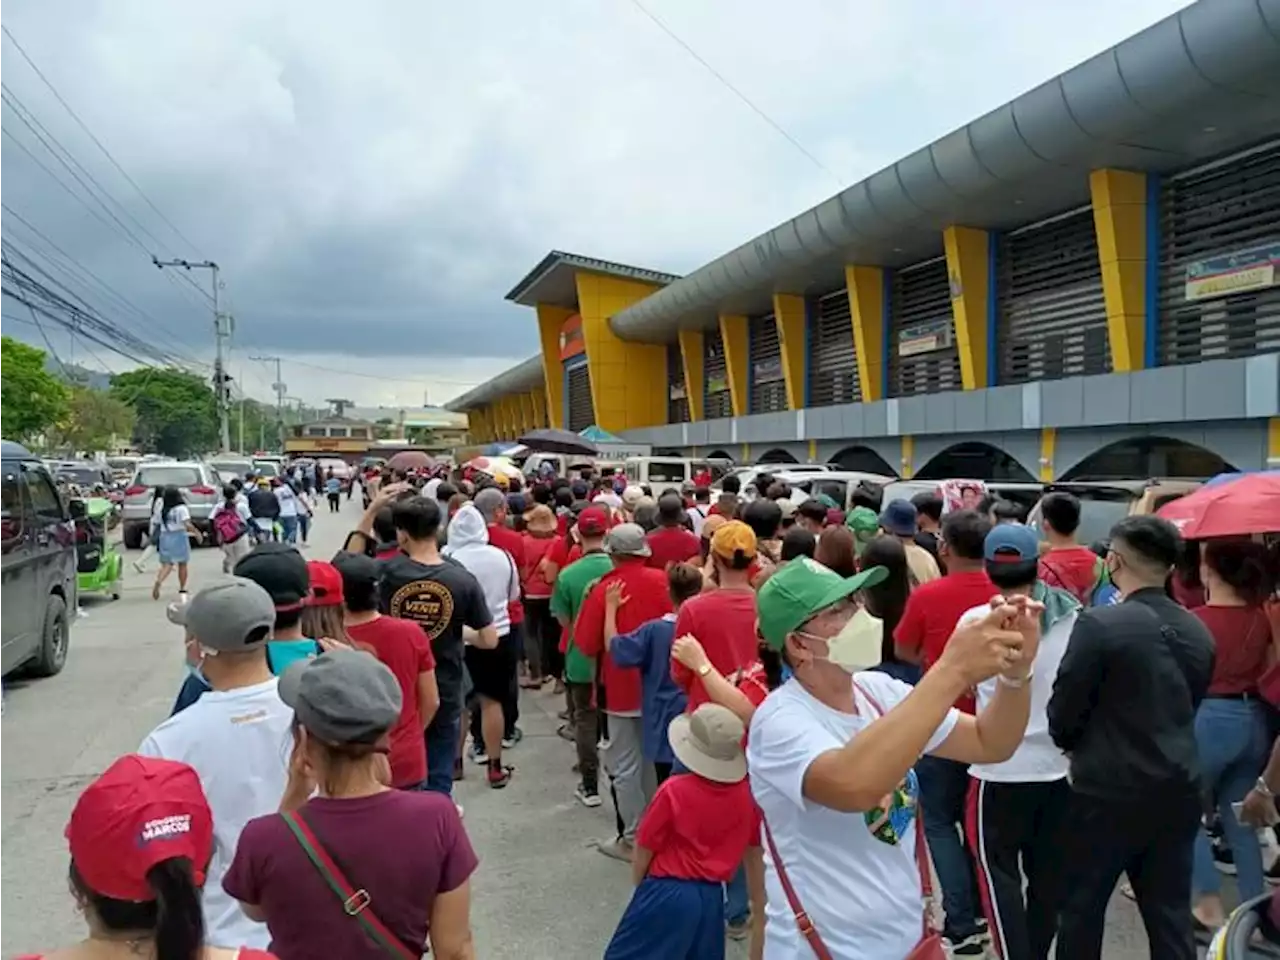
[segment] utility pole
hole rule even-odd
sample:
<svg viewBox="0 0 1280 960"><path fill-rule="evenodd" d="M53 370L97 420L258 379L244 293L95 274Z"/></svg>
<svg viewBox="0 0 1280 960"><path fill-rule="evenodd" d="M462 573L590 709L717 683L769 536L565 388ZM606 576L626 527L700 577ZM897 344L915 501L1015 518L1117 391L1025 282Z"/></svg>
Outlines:
<svg viewBox="0 0 1280 960"><path fill-rule="evenodd" d="M276 411L276 419L278 439L281 451L283 454L285 442L283 413L284 399L287 388L282 378L282 358L278 356L257 356L248 358L253 361L275 364L276 375L272 387L277 396Z"/></svg>
<svg viewBox="0 0 1280 960"><path fill-rule="evenodd" d="M195 269L206 269L211 271L216 354L213 380L214 382L219 423L220 449L223 453L230 452L229 413L230 397L229 376L225 373L224 360L224 345L230 336L230 320L219 311L219 265L211 260L196 262L179 259L163 261L153 256L153 264L159 269L168 268L182 268L188 271Z"/></svg>

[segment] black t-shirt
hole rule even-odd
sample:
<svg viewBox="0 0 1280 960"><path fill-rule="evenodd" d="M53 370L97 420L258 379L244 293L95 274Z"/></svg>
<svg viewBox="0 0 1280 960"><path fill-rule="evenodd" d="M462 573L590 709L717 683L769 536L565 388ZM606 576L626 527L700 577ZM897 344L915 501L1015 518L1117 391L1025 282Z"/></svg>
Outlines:
<svg viewBox="0 0 1280 960"><path fill-rule="evenodd" d="M423 564L401 553L382 561L381 604L383 614L418 622L430 641L437 664L436 673L442 708L462 706L463 650L462 630L464 626L477 630L490 625L492 620L481 586L471 572L456 562L446 559L435 565Z"/></svg>

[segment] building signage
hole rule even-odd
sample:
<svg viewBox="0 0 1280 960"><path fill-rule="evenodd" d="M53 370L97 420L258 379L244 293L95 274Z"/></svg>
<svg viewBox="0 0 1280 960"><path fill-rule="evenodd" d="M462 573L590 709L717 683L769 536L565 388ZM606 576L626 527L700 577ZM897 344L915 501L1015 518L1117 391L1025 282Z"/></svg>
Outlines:
<svg viewBox="0 0 1280 960"><path fill-rule="evenodd" d="M1231 254L1195 262L1188 265L1185 272L1184 293L1186 301L1197 301L1276 286L1280 269L1280 243L1272 243L1235 252Z"/></svg>
<svg viewBox="0 0 1280 960"><path fill-rule="evenodd" d="M913 356L949 348L952 344L953 327L951 318L942 318L935 320L916 324L898 331L898 356L903 357Z"/></svg>
<svg viewBox="0 0 1280 960"><path fill-rule="evenodd" d="M710 393L726 392L729 388L727 377L722 374L708 376L706 383L706 391Z"/></svg>
<svg viewBox="0 0 1280 960"><path fill-rule="evenodd" d="M582 354L585 350L582 327L582 318L580 314L573 314L564 321L561 328L559 337L560 357L563 361Z"/></svg>
<svg viewBox="0 0 1280 960"><path fill-rule="evenodd" d="M755 383L762 383L775 382L783 379L782 365L780 357L773 357L753 363L753 374Z"/></svg>
<svg viewBox="0 0 1280 960"><path fill-rule="evenodd" d="M673 401L681 400L686 398L686 391L683 383L679 383L670 385L669 392L669 399Z"/></svg>

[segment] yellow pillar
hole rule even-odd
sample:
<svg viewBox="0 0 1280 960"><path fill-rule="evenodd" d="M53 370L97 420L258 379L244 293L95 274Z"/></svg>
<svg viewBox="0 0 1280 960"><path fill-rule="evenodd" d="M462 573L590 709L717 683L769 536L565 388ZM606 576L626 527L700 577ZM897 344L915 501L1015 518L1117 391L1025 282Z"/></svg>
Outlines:
<svg viewBox="0 0 1280 960"><path fill-rule="evenodd" d="M1280 469L1280 417L1271 417L1268 423L1268 435L1267 462L1263 465L1269 469Z"/></svg>
<svg viewBox="0 0 1280 960"><path fill-rule="evenodd" d="M988 337L994 293L990 287L992 236L985 230L953 225L944 229L944 245L951 290L954 329L964 390L982 389L990 385Z"/></svg>
<svg viewBox="0 0 1280 960"><path fill-rule="evenodd" d="M563 428L564 392L564 373L560 355L560 332L565 321L575 312L571 309L555 305L538 303L536 308L545 384L546 404L550 426L558 428Z"/></svg>
<svg viewBox="0 0 1280 960"><path fill-rule="evenodd" d="M914 473L914 438L910 435L904 435L900 437L901 453L900 473L902 480L911 479Z"/></svg>
<svg viewBox="0 0 1280 960"><path fill-rule="evenodd" d="M658 287L652 284L577 270L575 275L579 308L592 388L593 409L596 425L611 432L663 424L667 419L666 346L625 341L615 335L609 325L609 318L653 293Z"/></svg>
<svg viewBox="0 0 1280 960"><path fill-rule="evenodd" d="M488 442L489 430L488 419L483 409L476 409L468 412L469 422L469 432L474 440L481 442Z"/></svg>
<svg viewBox="0 0 1280 960"><path fill-rule="evenodd" d="M546 418L546 404L545 389L535 389L528 394L529 402L532 413L531 425L535 429L547 427Z"/></svg>
<svg viewBox="0 0 1280 960"><path fill-rule="evenodd" d="M511 396L505 396L500 401L503 413L504 430L502 439L514 440L519 434L518 406L515 397Z"/></svg>
<svg viewBox="0 0 1280 960"><path fill-rule="evenodd" d="M517 398L520 415L521 434L529 432L535 428L534 409L533 403L529 393L522 393Z"/></svg>
<svg viewBox="0 0 1280 960"><path fill-rule="evenodd" d="M704 368L705 351L704 334L701 330L679 330L678 335L690 421L697 422L703 420L705 383Z"/></svg>
<svg viewBox="0 0 1280 960"><path fill-rule="evenodd" d="M1039 469L1039 478L1041 482L1046 483L1052 482L1055 478L1056 428L1050 427L1042 427L1041 434Z"/></svg>
<svg viewBox="0 0 1280 960"><path fill-rule="evenodd" d="M804 297L793 294L774 294L773 299L775 320L777 325L782 365L789 409L796 410L805 407L806 363L806 307Z"/></svg>
<svg viewBox="0 0 1280 960"><path fill-rule="evenodd" d="M740 315L719 315L719 323L725 359L726 372L731 394L732 411L734 416L745 416L748 411L748 366L749 338L748 317Z"/></svg>
<svg viewBox="0 0 1280 960"><path fill-rule="evenodd" d="M1113 369L1117 372L1128 372L1145 368L1148 364L1154 344L1147 344L1146 272L1147 268L1147 176L1143 173L1111 169L1098 169L1090 174L1090 187L1102 278Z"/></svg>
<svg viewBox="0 0 1280 960"><path fill-rule="evenodd" d="M845 269L847 291L850 307L862 402L878 401L886 397L887 372L885 368L885 319L888 313L885 292L885 271L879 267L848 265Z"/></svg>

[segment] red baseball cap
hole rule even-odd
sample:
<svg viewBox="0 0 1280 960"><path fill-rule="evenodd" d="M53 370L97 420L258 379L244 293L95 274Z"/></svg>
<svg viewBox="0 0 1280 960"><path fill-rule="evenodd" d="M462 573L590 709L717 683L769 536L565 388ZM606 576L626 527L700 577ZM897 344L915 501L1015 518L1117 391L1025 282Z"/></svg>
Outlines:
<svg viewBox="0 0 1280 960"><path fill-rule="evenodd" d="M597 536L605 534L609 528L608 515L605 509L600 507L589 507L581 511L577 519L577 528L581 534L589 536Z"/></svg>
<svg viewBox="0 0 1280 960"><path fill-rule="evenodd" d="M310 590L307 602L309 606L329 606L343 604L343 587L341 575L335 566L330 562L318 560L307 561Z"/></svg>
<svg viewBox="0 0 1280 960"><path fill-rule="evenodd" d="M146 875L158 863L183 856L191 861L196 884L203 884L213 845L212 814L195 769L184 763L130 754L119 758L79 796L65 831L75 869L89 890L110 898L134 902L149 902L155 897Z"/></svg>

